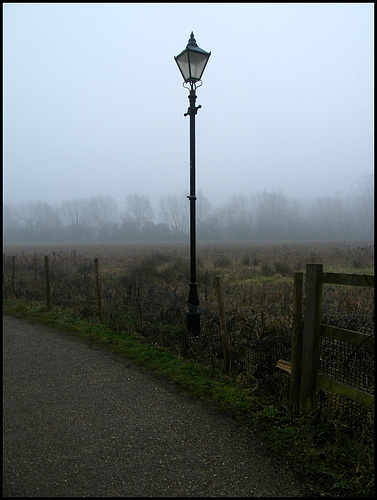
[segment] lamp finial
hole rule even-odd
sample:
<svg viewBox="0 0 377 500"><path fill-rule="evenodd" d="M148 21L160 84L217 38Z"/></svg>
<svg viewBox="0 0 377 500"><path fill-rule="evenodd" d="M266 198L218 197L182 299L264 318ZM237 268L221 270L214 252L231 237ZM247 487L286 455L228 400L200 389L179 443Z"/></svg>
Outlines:
<svg viewBox="0 0 377 500"><path fill-rule="evenodd" d="M193 46L197 47L196 39L195 39L193 31L192 30L187 46Z"/></svg>

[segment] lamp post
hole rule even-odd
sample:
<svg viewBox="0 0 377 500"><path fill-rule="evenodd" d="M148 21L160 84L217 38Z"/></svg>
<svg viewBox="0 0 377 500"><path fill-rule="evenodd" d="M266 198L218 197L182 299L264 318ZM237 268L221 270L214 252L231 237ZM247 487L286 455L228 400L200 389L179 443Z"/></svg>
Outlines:
<svg viewBox="0 0 377 500"><path fill-rule="evenodd" d="M189 90L189 107L187 112L183 116L190 116L190 194L188 198L190 202L190 277L189 292L187 318L187 328L190 333L195 336L199 336L200 332L200 316L199 303L196 278L196 211L195 204L196 200L195 187L195 116L198 109L202 106L195 106L196 98L196 88L202 85L201 78L211 53L199 48L194 37L193 31L186 47L179 55L174 58L183 77L184 81L183 86ZM185 87L185 83L190 85Z"/></svg>

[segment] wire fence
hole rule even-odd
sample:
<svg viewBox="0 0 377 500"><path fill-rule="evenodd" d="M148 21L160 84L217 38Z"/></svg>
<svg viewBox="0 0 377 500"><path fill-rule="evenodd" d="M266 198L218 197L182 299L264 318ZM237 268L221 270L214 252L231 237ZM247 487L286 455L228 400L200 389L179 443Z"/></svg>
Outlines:
<svg viewBox="0 0 377 500"><path fill-rule="evenodd" d="M91 259L75 262L75 256L72 252L64 261L53 256L49 270L50 298L52 307L60 306L83 318L98 317L106 325L119 332L135 332L142 335L157 345L166 347L177 354L217 368L224 368L224 351L220 331L220 320L215 311L201 310L201 332L199 337L191 337L186 328L187 303L177 291L163 287L139 272L128 275L102 273L100 279L101 311L96 295L96 280ZM230 341L232 374L233 378L259 385L280 401L287 401L289 389L289 375L275 367L279 359L291 361L291 332L257 339L253 333L233 319L227 319L227 328ZM370 393L374 395L374 348L358 346L324 337L321 342L319 371L334 379ZM31 305L45 300L45 272L39 255L17 257L17 272L14 271L14 262L10 256L3 256L3 296L26 300ZM373 412L352 401L320 388L320 411L323 418L332 419L357 428L362 425L373 431L374 417ZM338 310L324 301L325 322L345 328L374 333L374 317L361 311L354 315L339 315Z"/></svg>

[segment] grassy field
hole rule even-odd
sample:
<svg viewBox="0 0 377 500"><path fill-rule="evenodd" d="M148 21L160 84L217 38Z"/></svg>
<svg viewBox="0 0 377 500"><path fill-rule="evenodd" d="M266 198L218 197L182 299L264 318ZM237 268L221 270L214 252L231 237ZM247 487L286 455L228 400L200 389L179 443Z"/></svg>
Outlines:
<svg viewBox="0 0 377 500"><path fill-rule="evenodd" d="M150 245L5 245L3 251L3 311L60 328L100 343L153 370L160 376L169 377L196 396L210 400L225 410L233 412L246 425L256 426L263 431L271 449L287 456L304 470L309 482L317 492L327 496L372 496L374 491L374 435L367 424L351 430L338 421L315 421L302 415L293 414L285 400L263 389L256 380L223 376L217 365L199 362L199 358L190 359L161 344L159 332L174 336L181 333L185 323L185 306L171 301L172 296L186 300L188 293L189 271L189 246L183 243ZM211 312L218 312L213 277L220 275L223 281L226 315L238 325L234 335L247 340L257 340L290 332L292 324L293 271L304 271L307 263L322 263L325 271L358 274L374 274L374 248L372 242L346 243L303 243L293 244L198 244L198 286L200 307ZM374 326L374 290L351 287L324 286L323 315L327 320L369 332ZM44 284L43 255L49 255L52 309L44 307ZM103 303L102 315L98 314L96 298L93 260L99 258L100 286ZM12 256L15 256L15 297L11 297L11 278ZM170 295L164 295L160 290L167 290Z"/></svg>
<svg viewBox="0 0 377 500"><path fill-rule="evenodd" d="M227 316L237 322L244 335L257 339L276 334L282 334L291 328L292 314L293 271L304 271L307 263L322 263L325 271L364 274L374 274L374 247L370 242L350 243L302 243L290 244L258 243L232 244L199 244L197 251L197 275L200 309L217 313L217 301L214 284L214 276L221 276L224 286L224 296ZM93 284L83 283L85 275L93 275L93 259L98 256L102 289L107 303L113 310L113 315L123 306L117 302L125 292L121 285L127 280L139 289L139 312L147 321L163 323L173 322L175 309L162 298L158 306L147 300L141 300L142 288L146 282L162 287L183 300L188 298L189 268L189 245L182 243L157 244L99 245L57 245L53 246L39 245L5 245L4 250L4 270L8 283L12 256L16 256L16 295L26 294L31 300L44 296L43 281L39 276L43 268L43 256L48 254L52 278L52 300L62 304L71 297L72 306L82 304L83 315L93 301ZM373 314L373 291L344 287L324 286L323 314L332 319L341 317L364 317ZM9 295L9 286L4 288L5 296ZM32 293L27 294L28 287L32 287Z"/></svg>

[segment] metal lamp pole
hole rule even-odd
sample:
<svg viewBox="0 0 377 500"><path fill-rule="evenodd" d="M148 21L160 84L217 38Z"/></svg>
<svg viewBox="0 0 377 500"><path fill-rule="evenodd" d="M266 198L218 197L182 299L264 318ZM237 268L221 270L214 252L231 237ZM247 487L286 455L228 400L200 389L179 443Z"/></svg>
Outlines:
<svg viewBox="0 0 377 500"><path fill-rule="evenodd" d="M196 211L195 204L196 200L195 187L195 116L200 106L195 107L196 97L195 89L201 85L201 78L211 53L199 48L192 31L185 50L174 58L183 77L185 83L190 85L189 102L190 104L187 112L184 116L190 115L190 194L188 198L190 201L190 277L187 319L187 330L194 336L199 336L200 332L200 315L196 276Z"/></svg>
<svg viewBox="0 0 377 500"><path fill-rule="evenodd" d="M187 327L189 332L196 336L200 335L200 318L199 301L197 289L196 270L196 193L195 153L195 118L197 111L201 106L195 107L196 97L195 89L192 85L189 96L190 105L187 112L184 116L190 115L190 195L187 197L190 201L190 277L189 290L187 318Z"/></svg>

